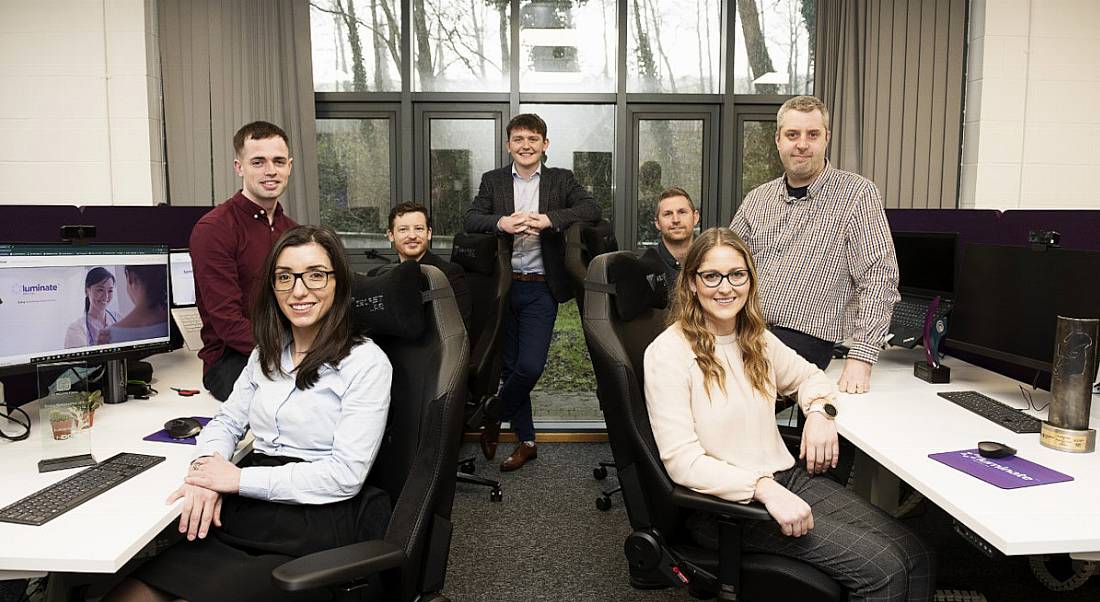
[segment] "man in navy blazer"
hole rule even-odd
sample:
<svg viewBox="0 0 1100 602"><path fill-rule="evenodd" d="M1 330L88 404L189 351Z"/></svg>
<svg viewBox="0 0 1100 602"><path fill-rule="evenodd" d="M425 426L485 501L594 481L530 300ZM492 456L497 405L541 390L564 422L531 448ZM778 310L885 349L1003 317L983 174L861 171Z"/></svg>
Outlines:
<svg viewBox="0 0 1100 602"><path fill-rule="evenodd" d="M499 413L487 417L481 436L481 449L489 460L495 456L501 421L508 419L520 442L513 452L501 465L501 471L515 470L537 457L530 394L545 367L558 306L572 298L573 292L565 267L565 230L576 222L596 222L600 216L600 209L592 195L577 183L571 171L543 165L544 154L549 145L546 123L536 114L519 114L507 126L507 146L512 164L483 174L479 191L466 215L464 228L471 233L495 233L510 240L513 279L504 324L502 352L503 358Z"/></svg>

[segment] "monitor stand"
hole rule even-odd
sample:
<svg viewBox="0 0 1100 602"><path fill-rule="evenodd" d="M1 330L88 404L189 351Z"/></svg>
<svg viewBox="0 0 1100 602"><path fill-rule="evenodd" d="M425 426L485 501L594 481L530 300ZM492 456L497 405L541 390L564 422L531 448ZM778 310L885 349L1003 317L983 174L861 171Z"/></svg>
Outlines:
<svg viewBox="0 0 1100 602"><path fill-rule="evenodd" d="M82 454L78 455L45 459L38 461L38 469L39 473L70 469L95 465L97 462L91 454Z"/></svg>
<svg viewBox="0 0 1100 602"><path fill-rule="evenodd" d="M123 403L128 400L127 387L127 382L128 378L126 361L123 359L108 360L104 366L103 399L104 403L111 404Z"/></svg>

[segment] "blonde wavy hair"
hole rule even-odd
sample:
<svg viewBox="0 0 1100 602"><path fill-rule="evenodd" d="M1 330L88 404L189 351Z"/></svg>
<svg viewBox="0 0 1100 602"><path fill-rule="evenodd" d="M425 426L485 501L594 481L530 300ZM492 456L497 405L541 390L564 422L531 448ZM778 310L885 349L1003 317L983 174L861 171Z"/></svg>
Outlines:
<svg viewBox="0 0 1100 602"><path fill-rule="evenodd" d="M736 317L735 332L742 355L746 375L754 388L767 398L774 395L769 377L769 364L765 349L765 335L766 325L758 300L758 276L750 250L737 234L727 228L710 228L696 238L686 256L672 294L673 305L668 320L669 325L678 325L691 344L695 359L704 376L704 386L708 393L714 385L725 394L725 369L715 356L715 335L707 329L704 311L691 285L708 252L719 246L729 246L739 253L744 259L750 275L750 285L746 303Z"/></svg>

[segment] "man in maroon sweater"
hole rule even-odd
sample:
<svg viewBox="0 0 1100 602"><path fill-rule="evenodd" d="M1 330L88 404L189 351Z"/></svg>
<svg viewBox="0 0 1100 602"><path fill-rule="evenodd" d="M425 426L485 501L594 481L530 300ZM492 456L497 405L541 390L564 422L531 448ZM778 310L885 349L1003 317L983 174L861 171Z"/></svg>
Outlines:
<svg viewBox="0 0 1100 602"><path fill-rule="evenodd" d="M243 180L243 188L232 197L203 216L193 228L190 239L198 308L203 320L201 335L204 345L199 354L204 366L203 385L219 400L226 400L255 345L250 322L251 305L258 283L264 261L274 242L284 231L298 225L285 215L278 201L288 184L291 168L288 136L279 126L258 120L244 126L234 135L235 171Z"/></svg>

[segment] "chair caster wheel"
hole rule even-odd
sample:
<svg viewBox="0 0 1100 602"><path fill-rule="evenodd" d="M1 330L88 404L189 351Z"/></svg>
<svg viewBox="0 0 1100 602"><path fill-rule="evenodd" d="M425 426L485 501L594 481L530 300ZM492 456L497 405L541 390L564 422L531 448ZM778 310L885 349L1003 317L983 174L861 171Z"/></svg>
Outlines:
<svg viewBox="0 0 1100 602"><path fill-rule="evenodd" d="M472 459L467 461L462 462L459 467L459 471L466 474L473 474L475 471L475 465Z"/></svg>
<svg viewBox="0 0 1100 602"><path fill-rule="evenodd" d="M606 512L610 510L612 506L612 502L609 496L604 495L596 499L596 506L598 510Z"/></svg>
<svg viewBox="0 0 1100 602"><path fill-rule="evenodd" d="M503 494L501 489L497 488L490 491L490 500L493 502L501 502L503 498Z"/></svg>
<svg viewBox="0 0 1100 602"><path fill-rule="evenodd" d="M602 466L598 466L593 469L593 477L597 480L601 480L605 479L608 475L607 469Z"/></svg>

